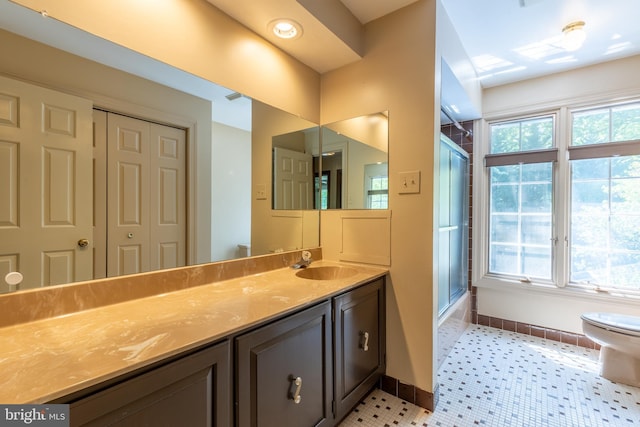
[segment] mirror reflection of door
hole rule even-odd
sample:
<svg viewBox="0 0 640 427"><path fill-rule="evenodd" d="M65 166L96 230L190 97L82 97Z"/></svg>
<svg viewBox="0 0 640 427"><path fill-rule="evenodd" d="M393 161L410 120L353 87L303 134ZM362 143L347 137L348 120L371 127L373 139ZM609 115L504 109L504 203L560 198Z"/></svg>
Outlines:
<svg viewBox="0 0 640 427"><path fill-rule="evenodd" d="M290 150L279 147L273 147L273 204L274 208L283 209L313 209L313 159L311 154L307 153Z"/></svg>
<svg viewBox="0 0 640 427"><path fill-rule="evenodd" d="M92 138L91 117L92 105L90 101L6 78L0 77L0 277L4 278L7 273L16 271L23 274L21 289L92 279L92 207L90 203L92 190ZM8 290L5 286L0 286L0 292Z"/></svg>
<svg viewBox="0 0 640 427"><path fill-rule="evenodd" d="M24 278L19 290L185 265L186 259L186 134L184 130L94 110L91 101L6 78L0 78L0 278L13 271L21 272ZM11 290L0 283L0 292Z"/></svg>
<svg viewBox="0 0 640 427"><path fill-rule="evenodd" d="M96 181L95 201L96 205L96 226L94 236L97 242L104 242L96 247L106 248L106 254L96 250L95 264L96 277L110 277L186 265L186 134L185 130L107 112L95 110L94 114L96 150L107 151L96 155Z"/></svg>

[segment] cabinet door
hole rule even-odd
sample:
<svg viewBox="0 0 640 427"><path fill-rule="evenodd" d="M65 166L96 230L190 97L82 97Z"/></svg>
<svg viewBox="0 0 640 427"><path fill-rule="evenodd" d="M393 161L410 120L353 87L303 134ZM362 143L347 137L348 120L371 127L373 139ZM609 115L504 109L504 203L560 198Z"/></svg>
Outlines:
<svg viewBox="0 0 640 427"><path fill-rule="evenodd" d="M331 401L332 391L331 324L330 302L326 302L238 337L236 341L237 373L237 420L239 426L280 427L305 427L331 425L332 421Z"/></svg>
<svg viewBox="0 0 640 427"><path fill-rule="evenodd" d="M225 342L173 362L70 404L70 426L127 426L136 427L177 426L215 426L226 427L231 425L230 407L230 345Z"/></svg>
<svg viewBox="0 0 640 427"><path fill-rule="evenodd" d="M336 365L335 380L336 419L340 420L354 407L375 384L380 376L385 370L385 351L384 282L382 278L367 285L358 288L334 299L335 309L335 361Z"/></svg>

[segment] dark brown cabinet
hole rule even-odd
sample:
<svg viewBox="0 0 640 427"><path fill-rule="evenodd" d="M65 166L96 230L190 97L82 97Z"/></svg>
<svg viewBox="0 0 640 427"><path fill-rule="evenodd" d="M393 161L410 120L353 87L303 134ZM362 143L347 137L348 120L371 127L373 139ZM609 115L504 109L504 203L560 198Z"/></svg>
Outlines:
<svg viewBox="0 0 640 427"><path fill-rule="evenodd" d="M291 426L324 426L333 425L333 416L331 404L333 393L332 380L331 305L328 301L240 336L236 340L237 379L236 386L236 418L238 426L278 427Z"/></svg>
<svg viewBox="0 0 640 427"><path fill-rule="evenodd" d="M213 426L226 427L232 425L230 396L231 392L230 375L230 346L227 341L192 354L71 403L70 408L70 426L111 426L152 427Z"/></svg>
<svg viewBox="0 0 640 427"><path fill-rule="evenodd" d="M330 301L287 317L236 338L236 418L238 427L304 427L337 425L375 385L385 370L385 319L384 280L382 278L335 297Z"/></svg>
<svg viewBox="0 0 640 427"><path fill-rule="evenodd" d="M240 333L226 341L180 357L126 378L95 386L52 403L70 403L70 426L188 426L289 427L336 426L374 386L385 370L385 315L384 277L309 307Z"/></svg>
<svg viewBox="0 0 640 427"><path fill-rule="evenodd" d="M336 420L340 420L349 413L352 409L375 384L379 378L385 371L385 328L384 283L382 278L371 283L334 298L335 391L334 396L336 403Z"/></svg>

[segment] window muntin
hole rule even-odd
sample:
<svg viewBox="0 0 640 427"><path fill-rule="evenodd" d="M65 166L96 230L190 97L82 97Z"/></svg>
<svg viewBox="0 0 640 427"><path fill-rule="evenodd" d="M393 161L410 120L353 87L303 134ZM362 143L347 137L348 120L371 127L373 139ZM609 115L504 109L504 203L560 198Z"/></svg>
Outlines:
<svg viewBox="0 0 640 427"><path fill-rule="evenodd" d="M552 280L552 272L553 196L553 162L490 167L490 183L489 266L489 274L510 275Z"/></svg>
<svg viewBox="0 0 640 427"><path fill-rule="evenodd" d="M368 209L388 209L388 164L386 163L380 163L366 164L364 167L364 192L365 204Z"/></svg>
<svg viewBox="0 0 640 427"><path fill-rule="evenodd" d="M384 175L385 176L374 176L370 177L367 193L367 207L371 209L388 209L388 176Z"/></svg>
<svg viewBox="0 0 640 427"><path fill-rule="evenodd" d="M640 103L629 104L574 112L572 114L572 133L571 146L579 146L638 140L640 137Z"/></svg>
<svg viewBox="0 0 640 427"><path fill-rule="evenodd" d="M492 154L528 151L546 149L554 147L554 120L553 116L546 116L515 121L498 123L491 125L490 138L490 153Z"/></svg>
<svg viewBox="0 0 640 427"><path fill-rule="evenodd" d="M640 155L608 158L577 160L571 162L571 190L570 282L578 284L587 284L599 287L640 290Z"/></svg>
<svg viewBox="0 0 640 427"><path fill-rule="evenodd" d="M584 109L561 108L557 114L489 123L488 134L490 138L485 153L487 200L487 252L485 270L487 280L518 277L528 279L533 283L557 282L557 286L596 289L614 294L640 294L640 102ZM567 137L555 144L554 135L563 133L562 129L567 129ZM536 143L534 134L542 139Z"/></svg>
<svg viewBox="0 0 640 427"><path fill-rule="evenodd" d="M569 283L578 286L594 286L599 288L636 291L640 289L640 102L573 112L570 154L571 184L569 270Z"/></svg>
<svg viewBox="0 0 640 427"><path fill-rule="evenodd" d="M551 281L553 272L553 220L554 162L557 156L554 139L555 131L555 115L540 116L490 124L490 152L485 159L489 174L489 238L488 273L499 276L511 276L541 279L545 281Z"/></svg>

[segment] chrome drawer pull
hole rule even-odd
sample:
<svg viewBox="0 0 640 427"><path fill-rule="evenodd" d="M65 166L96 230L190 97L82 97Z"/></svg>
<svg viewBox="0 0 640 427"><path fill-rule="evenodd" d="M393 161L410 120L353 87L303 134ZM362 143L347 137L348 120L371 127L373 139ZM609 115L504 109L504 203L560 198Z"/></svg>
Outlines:
<svg viewBox="0 0 640 427"><path fill-rule="evenodd" d="M369 338L369 333L367 332L361 332L361 338L362 336L361 342L361 346L360 346L365 352L369 350L368 344Z"/></svg>
<svg viewBox="0 0 640 427"><path fill-rule="evenodd" d="M290 394L290 398L294 401L295 404L299 404L301 402L301 398L302 398L300 394L302 385L302 378L300 377L296 377L290 376L290 378L289 378L292 383L292 385L296 386L295 390L294 392Z"/></svg>

